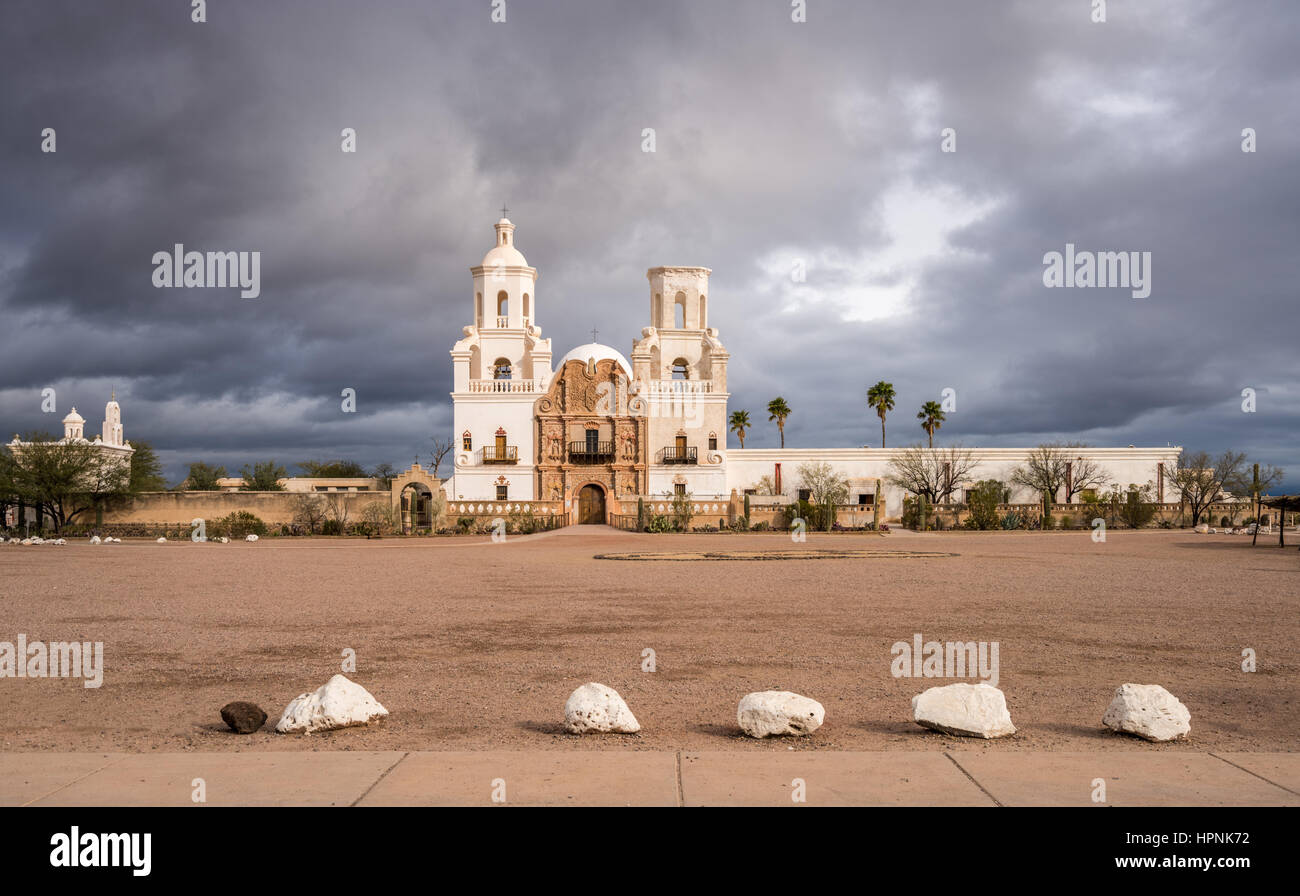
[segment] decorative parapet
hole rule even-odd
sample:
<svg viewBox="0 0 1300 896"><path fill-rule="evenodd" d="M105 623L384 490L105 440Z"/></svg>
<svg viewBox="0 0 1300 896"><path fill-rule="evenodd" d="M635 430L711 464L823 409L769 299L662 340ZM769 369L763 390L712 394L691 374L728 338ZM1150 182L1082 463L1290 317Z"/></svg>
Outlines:
<svg viewBox="0 0 1300 896"><path fill-rule="evenodd" d="M481 379L468 381L466 392L476 394L519 394L540 393L545 391L545 380L539 379Z"/></svg>
<svg viewBox="0 0 1300 896"><path fill-rule="evenodd" d="M452 516L479 516L483 515L502 516L514 513L531 513L537 516L547 516L566 513L563 501L526 501L512 502L484 501L480 502L462 501L450 501L447 505L447 515Z"/></svg>

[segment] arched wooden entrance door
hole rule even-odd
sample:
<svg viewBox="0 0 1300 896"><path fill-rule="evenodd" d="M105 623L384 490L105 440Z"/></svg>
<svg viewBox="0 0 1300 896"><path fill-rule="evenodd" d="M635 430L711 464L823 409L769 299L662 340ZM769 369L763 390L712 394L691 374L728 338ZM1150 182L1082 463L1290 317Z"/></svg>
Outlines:
<svg viewBox="0 0 1300 896"><path fill-rule="evenodd" d="M578 516L577 523L582 524L606 524L605 497L605 492L599 485L589 484L582 487L578 496Z"/></svg>

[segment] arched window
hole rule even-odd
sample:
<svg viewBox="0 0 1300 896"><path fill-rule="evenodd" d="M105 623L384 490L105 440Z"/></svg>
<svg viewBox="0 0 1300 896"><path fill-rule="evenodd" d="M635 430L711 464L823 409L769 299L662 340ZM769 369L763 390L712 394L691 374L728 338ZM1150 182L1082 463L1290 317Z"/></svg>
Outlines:
<svg viewBox="0 0 1300 896"><path fill-rule="evenodd" d="M466 430L463 434L462 439L462 450L467 451L472 451L472 437L470 431Z"/></svg>
<svg viewBox="0 0 1300 896"><path fill-rule="evenodd" d="M699 329L707 329L707 297L702 293L699 298L699 312L700 316L699 325Z"/></svg>
<svg viewBox="0 0 1300 896"><path fill-rule="evenodd" d="M522 297L522 314L526 321L531 317L530 298L529 294L524 293Z"/></svg>
<svg viewBox="0 0 1300 896"><path fill-rule="evenodd" d="M673 362L672 369L672 380L685 380L689 379L689 363L683 358L678 358Z"/></svg>
<svg viewBox="0 0 1300 896"><path fill-rule="evenodd" d="M497 316L506 316L508 313L508 294L505 290L498 292L497 301Z"/></svg>
<svg viewBox="0 0 1300 896"><path fill-rule="evenodd" d="M475 304L475 325L481 328L483 323L483 313L484 309L483 304L483 298L482 293L476 293Z"/></svg>
<svg viewBox="0 0 1300 896"><path fill-rule="evenodd" d="M682 292L678 292L675 297L674 302L674 325L676 329L685 329L686 307L686 295Z"/></svg>
<svg viewBox="0 0 1300 896"><path fill-rule="evenodd" d="M498 380L508 380L512 379L512 367L508 358L498 358L493 366L493 379Z"/></svg>

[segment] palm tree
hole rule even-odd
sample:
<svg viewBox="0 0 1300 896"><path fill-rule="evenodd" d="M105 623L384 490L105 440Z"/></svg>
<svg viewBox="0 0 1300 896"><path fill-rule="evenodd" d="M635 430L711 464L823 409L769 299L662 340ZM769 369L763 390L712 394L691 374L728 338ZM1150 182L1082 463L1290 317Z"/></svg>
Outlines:
<svg viewBox="0 0 1300 896"><path fill-rule="evenodd" d="M933 449L933 437L934 431L940 428L945 419L945 414L939 402L931 400L924 403L920 411L917 415L917 419L921 421L922 428L926 431L929 437L929 447Z"/></svg>
<svg viewBox="0 0 1300 896"><path fill-rule="evenodd" d="M780 434L780 440L781 448L784 448L784 422L793 411L782 397L778 397L770 401L767 408L770 414L769 421L776 421Z"/></svg>
<svg viewBox="0 0 1300 896"><path fill-rule="evenodd" d="M729 421L730 430L737 434L740 444L741 449L743 449L746 430L751 424L747 411L741 410L732 412L730 416Z"/></svg>
<svg viewBox="0 0 1300 896"><path fill-rule="evenodd" d="M894 409L896 393L893 384L881 381L869 388L867 396L869 406L875 409L881 421L882 439L882 448L885 448L885 421L887 412Z"/></svg>

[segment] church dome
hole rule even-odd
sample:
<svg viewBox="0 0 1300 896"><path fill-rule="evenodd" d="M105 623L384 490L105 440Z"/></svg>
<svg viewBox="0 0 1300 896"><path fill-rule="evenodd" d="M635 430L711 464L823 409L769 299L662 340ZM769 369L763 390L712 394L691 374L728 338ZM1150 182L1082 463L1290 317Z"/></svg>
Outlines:
<svg viewBox="0 0 1300 896"><path fill-rule="evenodd" d="M632 366L625 356L611 347L598 343L589 343L576 347L567 353L556 365L557 370L562 369L569 360L577 360L585 364L592 359L598 362L602 360L613 360L622 367L625 374L630 377L633 375Z"/></svg>
<svg viewBox="0 0 1300 896"><path fill-rule="evenodd" d="M86 421L79 415L74 406L68 415L61 421L65 424L84 424Z"/></svg>

